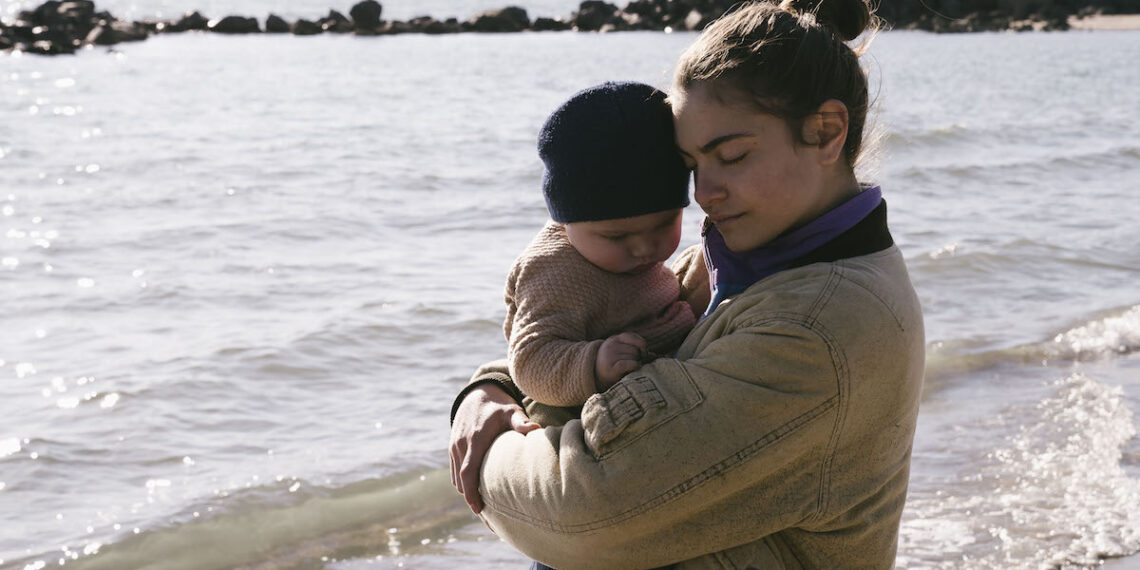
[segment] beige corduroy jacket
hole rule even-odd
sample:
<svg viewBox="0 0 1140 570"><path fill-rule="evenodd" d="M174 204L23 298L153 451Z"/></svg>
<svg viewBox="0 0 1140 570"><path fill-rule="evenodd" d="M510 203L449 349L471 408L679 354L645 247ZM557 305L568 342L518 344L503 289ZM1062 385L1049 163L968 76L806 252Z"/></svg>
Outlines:
<svg viewBox="0 0 1140 570"><path fill-rule="evenodd" d="M911 450L924 369L924 334L920 307L899 251L894 245L875 253L786 270L762 280L722 304L693 330L674 359L655 360L585 403L581 419L528 433L506 432L488 450L481 476L484 521L501 537L527 555L559 570L653 568L676 563L680 569L890 568L894 562L898 528L906 494ZM502 365L482 368L481 375L503 373Z"/></svg>

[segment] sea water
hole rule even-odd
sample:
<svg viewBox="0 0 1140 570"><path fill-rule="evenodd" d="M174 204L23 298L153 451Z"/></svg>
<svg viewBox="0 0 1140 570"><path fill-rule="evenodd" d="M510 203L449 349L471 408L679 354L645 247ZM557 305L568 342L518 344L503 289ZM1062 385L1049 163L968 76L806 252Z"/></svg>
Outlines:
<svg viewBox="0 0 1140 570"><path fill-rule="evenodd" d="M377 37L172 35L58 58L0 53L0 568L522 568L526 561L474 519L448 484L446 446L450 400L477 364L504 354L502 283L511 261L545 221L535 137L546 114L576 90L604 80L631 79L666 87L673 61L695 35L639 32ZM874 154L859 172L883 186L894 236L903 251L925 311L928 342L927 374L897 563L899 568L1081 568L1140 551L1140 223L1140 67L1140 32L961 35L889 32L879 35L866 59L872 81ZM686 211L684 244L696 243L700 211Z"/></svg>

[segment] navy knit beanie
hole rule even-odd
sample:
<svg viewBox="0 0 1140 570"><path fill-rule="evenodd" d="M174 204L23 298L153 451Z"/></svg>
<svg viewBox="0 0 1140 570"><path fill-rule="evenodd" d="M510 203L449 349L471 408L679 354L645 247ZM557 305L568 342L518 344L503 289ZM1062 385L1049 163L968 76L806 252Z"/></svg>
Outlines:
<svg viewBox="0 0 1140 570"><path fill-rule="evenodd" d="M542 128L538 141L539 154L544 163L543 190L549 214L557 222L568 223L632 217L685 207L689 204L688 191L689 173L675 145L672 113L664 94L650 86L633 82L608 82L577 93L552 113Z"/></svg>

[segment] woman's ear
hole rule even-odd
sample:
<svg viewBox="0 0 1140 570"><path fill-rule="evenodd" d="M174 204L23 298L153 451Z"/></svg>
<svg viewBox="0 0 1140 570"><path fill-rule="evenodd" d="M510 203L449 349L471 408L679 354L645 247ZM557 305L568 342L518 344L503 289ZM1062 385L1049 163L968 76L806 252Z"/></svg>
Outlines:
<svg viewBox="0 0 1140 570"><path fill-rule="evenodd" d="M846 105L838 100L832 99L825 102L812 114L803 120L802 140L811 145L817 147L821 154L821 163L826 164L831 164L837 161L842 157L848 131L849 117Z"/></svg>

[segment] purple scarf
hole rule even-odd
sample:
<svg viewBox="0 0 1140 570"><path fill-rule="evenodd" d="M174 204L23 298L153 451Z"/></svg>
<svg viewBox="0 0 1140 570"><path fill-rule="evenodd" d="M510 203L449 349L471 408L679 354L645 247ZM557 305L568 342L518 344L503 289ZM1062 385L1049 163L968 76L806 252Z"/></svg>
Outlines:
<svg viewBox="0 0 1140 570"><path fill-rule="evenodd" d="M724 299L742 292L756 282L790 267L799 259L842 234L860 222L878 206L882 200L880 188L876 186L865 189L855 196L804 226L783 234L761 247L745 252L737 253L728 249L721 234L713 224L707 224L704 234L704 252L706 267L709 273L712 298L703 318L711 314Z"/></svg>

